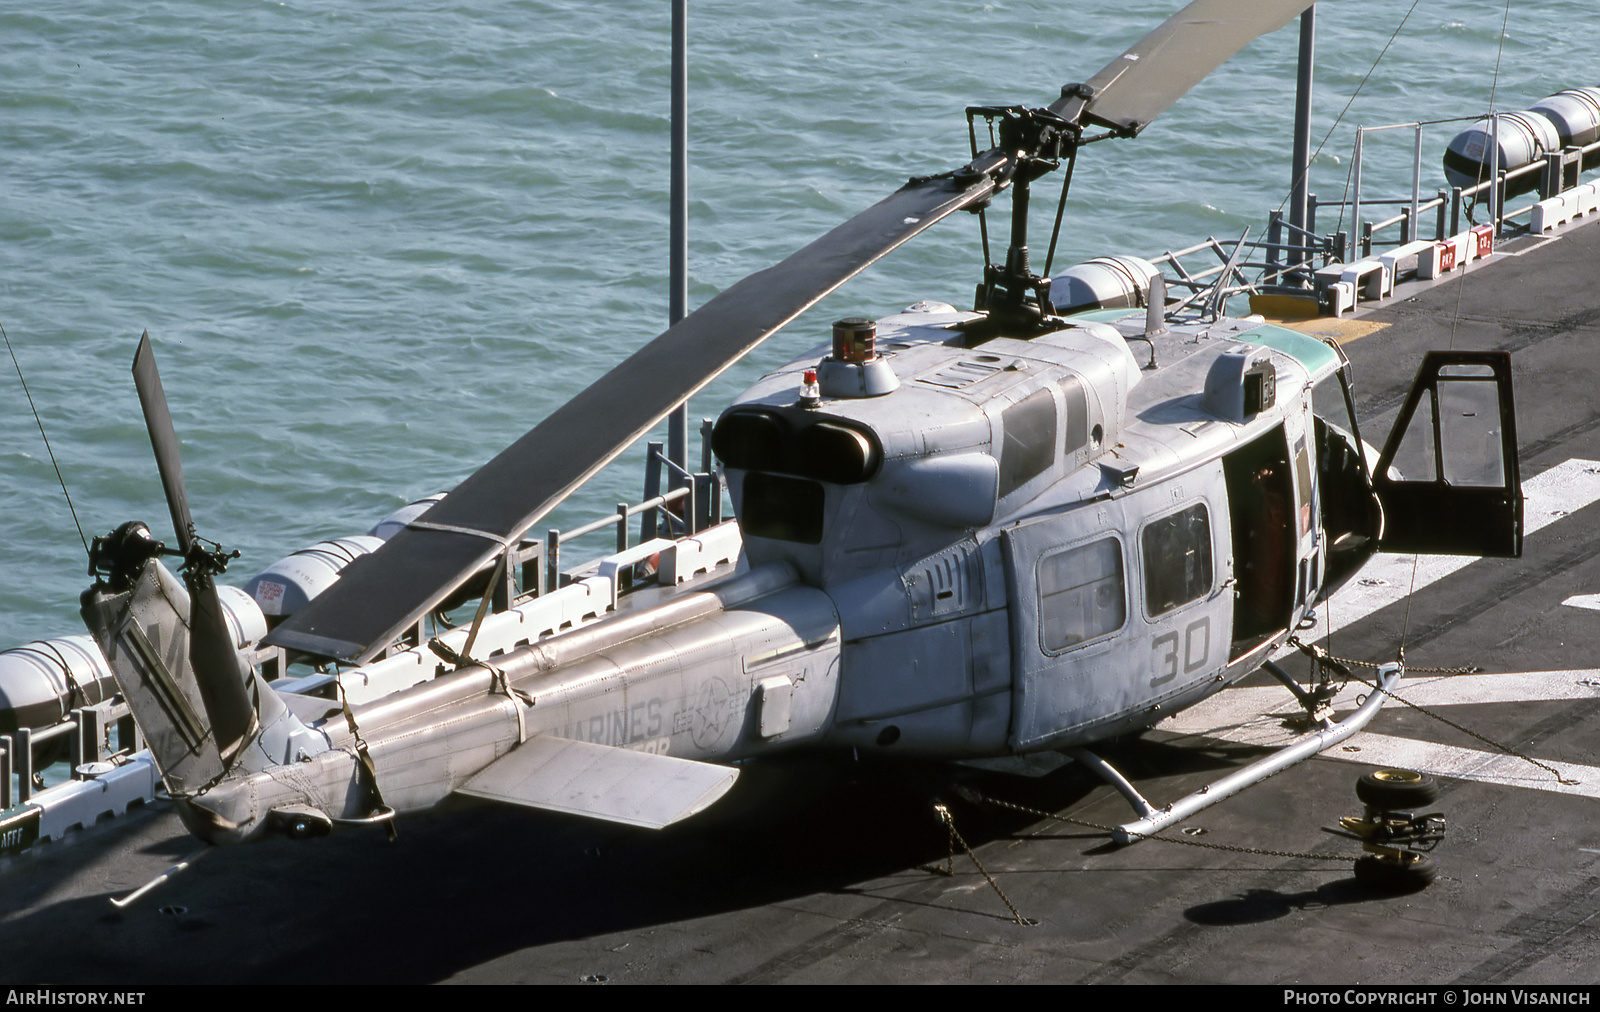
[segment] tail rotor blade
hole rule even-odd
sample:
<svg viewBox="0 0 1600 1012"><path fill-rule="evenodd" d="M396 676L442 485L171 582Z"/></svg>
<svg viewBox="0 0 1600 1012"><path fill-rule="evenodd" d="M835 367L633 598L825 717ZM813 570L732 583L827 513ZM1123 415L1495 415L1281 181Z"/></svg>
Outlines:
<svg viewBox="0 0 1600 1012"><path fill-rule="evenodd" d="M185 488L179 445L147 332L142 335L132 369L180 549L185 558L184 577L191 599L189 658L223 763L228 766L258 728L257 716L244 683L244 675L213 576L221 565L197 543Z"/></svg>
<svg viewBox="0 0 1600 1012"><path fill-rule="evenodd" d="M146 331L141 337L133 363L132 370L175 530L179 549L187 556L193 542L193 523L187 499L178 442L149 338Z"/></svg>
<svg viewBox="0 0 1600 1012"><path fill-rule="evenodd" d="M185 574L191 599L190 661L223 763L230 767L238 752L247 744L258 728L256 712L245 686L239 658L212 575L200 566Z"/></svg>

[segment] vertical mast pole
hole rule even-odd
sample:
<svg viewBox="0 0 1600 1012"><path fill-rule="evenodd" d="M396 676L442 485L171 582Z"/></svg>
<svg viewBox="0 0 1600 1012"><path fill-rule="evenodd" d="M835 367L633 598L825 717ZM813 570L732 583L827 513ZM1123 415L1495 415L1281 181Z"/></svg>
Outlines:
<svg viewBox="0 0 1600 1012"><path fill-rule="evenodd" d="M1300 15L1299 54L1292 161L1292 182L1289 215L1292 237L1290 245L1294 247L1288 258L1290 264L1299 267L1309 259L1305 251L1306 238L1301 231L1307 228L1310 126L1314 55L1316 5L1312 4Z"/></svg>
<svg viewBox="0 0 1600 1012"><path fill-rule="evenodd" d="M675 325L687 315L688 292L687 279L688 156L687 123L687 0L673 0L671 39L671 131L669 325ZM684 471L688 471L688 406L686 401L673 410L668 419L668 459ZM674 471L669 479L669 487L675 489L687 483L680 473Z"/></svg>
<svg viewBox="0 0 1600 1012"><path fill-rule="evenodd" d="M1489 120L1490 159L1488 169L1489 188L1488 201L1488 223L1495 229L1495 234L1499 235L1499 220L1502 214L1500 182L1499 178L1501 169L1500 160L1499 113L1490 112Z"/></svg>

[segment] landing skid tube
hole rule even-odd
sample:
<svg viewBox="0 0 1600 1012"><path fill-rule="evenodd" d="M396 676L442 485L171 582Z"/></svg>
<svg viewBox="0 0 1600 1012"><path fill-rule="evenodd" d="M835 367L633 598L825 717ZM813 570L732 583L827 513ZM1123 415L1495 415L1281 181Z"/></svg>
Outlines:
<svg viewBox="0 0 1600 1012"><path fill-rule="evenodd" d="M1068 754L1114 786L1141 817L1137 820L1114 827L1113 838L1118 845L1125 845L1153 835L1164 829L1344 740L1363 728L1381 708L1389 690L1404 676L1404 667L1395 663L1382 665L1378 671L1378 689L1372 692L1355 712L1342 721L1325 725L1281 747L1268 756L1218 780L1160 809L1152 807L1120 773L1097 756L1083 749L1066 750Z"/></svg>

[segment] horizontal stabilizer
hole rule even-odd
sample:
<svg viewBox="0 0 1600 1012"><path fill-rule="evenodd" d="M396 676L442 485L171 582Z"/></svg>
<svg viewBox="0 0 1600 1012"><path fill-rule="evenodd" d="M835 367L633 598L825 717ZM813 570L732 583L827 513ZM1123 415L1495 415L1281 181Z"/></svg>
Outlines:
<svg viewBox="0 0 1600 1012"><path fill-rule="evenodd" d="M581 741L535 736L487 767L458 789L460 793L539 809L579 815L656 830L698 813L722 797L737 779L738 769Z"/></svg>

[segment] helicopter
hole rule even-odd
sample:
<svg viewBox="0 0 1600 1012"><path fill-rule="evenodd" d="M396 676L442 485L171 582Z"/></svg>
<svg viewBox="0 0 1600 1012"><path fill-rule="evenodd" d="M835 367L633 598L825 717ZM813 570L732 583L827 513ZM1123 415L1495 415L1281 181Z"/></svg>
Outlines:
<svg viewBox="0 0 1600 1012"><path fill-rule="evenodd" d="M1311 5L1197 0L1048 107L984 106L967 113L993 130L994 144L957 169L918 178L784 261L727 289L579 394L273 628L262 642L349 672L323 679L336 693L289 691L253 667L228 625L217 581L228 555L194 531L175 434L149 340L141 340L133 368L177 537L171 549L136 522L95 541L83 611L188 828L208 843L235 843L272 833L311 838L347 825L385 825L457 793L640 826L663 827L706 809L733 786L739 761L781 749L824 747L942 758L976 758L1085 747L1151 725L1259 669L1308 612L1380 550L1514 556L1521 550L1521 503L1509 361L1504 353L1436 352L1426 359L1381 455L1368 452L1352 407L1350 367L1337 346L1255 320L1169 320L1159 275L1125 259L1126 291L1089 305L1072 293L1080 277L1042 278L1031 270L1027 229L1030 185L1101 140L1133 137L1228 56ZM590 622L514 634L486 606L534 524L686 398L849 277L957 211L981 212L1009 189L1012 234L1002 263L986 265L971 311L929 302L880 320L842 319L829 346L769 374L724 411L711 434L738 520L709 538L648 541L615 567ZM452 642L415 643L413 685L354 702L343 683L397 648L421 618L465 594L484 598L470 629ZM699 574L681 540L735 545ZM654 576L655 590L622 606L621 586Z"/></svg>

